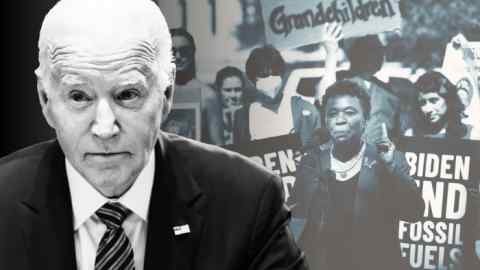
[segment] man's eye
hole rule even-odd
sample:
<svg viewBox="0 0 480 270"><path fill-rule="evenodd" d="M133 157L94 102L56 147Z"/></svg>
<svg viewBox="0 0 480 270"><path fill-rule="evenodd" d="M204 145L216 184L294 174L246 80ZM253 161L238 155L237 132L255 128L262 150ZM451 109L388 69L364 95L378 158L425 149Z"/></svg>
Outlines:
<svg viewBox="0 0 480 270"><path fill-rule="evenodd" d="M126 89L128 90L123 90L117 94L116 98L119 100L124 101L128 101L133 100L139 97L140 97L140 92L136 89Z"/></svg>
<svg viewBox="0 0 480 270"><path fill-rule="evenodd" d="M82 91L78 90L72 90L69 94L69 98L76 102L86 102L91 101L91 97L86 93Z"/></svg>

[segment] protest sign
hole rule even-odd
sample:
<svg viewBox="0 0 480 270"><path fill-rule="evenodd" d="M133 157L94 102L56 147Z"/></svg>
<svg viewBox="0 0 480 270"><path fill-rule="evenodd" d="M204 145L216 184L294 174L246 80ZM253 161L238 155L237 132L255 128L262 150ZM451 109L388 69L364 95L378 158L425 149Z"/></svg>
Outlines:
<svg viewBox="0 0 480 270"><path fill-rule="evenodd" d="M261 4L267 42L279 48L292 48L314 43L321 42L320 30L321 26L327 23L337 22L343 25L343 38L356 37L383 32L400 28L401 21L401 17L399 9L399 0L310 0L306 1L286 0L263 0Z"/></svg>
<svg viewBox="0 0 480 270"><path fill-rule="evenodd" d="M300 158L301 143L297 135L291 134L259 140L256 140L248 143L237 145L229 145L224 147L228 149L237 152L246 156L270 170L274 173L282 178L286 201L289 197L292 189L295 183L296 164Z"/></svg>
<svg viewBox="0 0 480 270"><path fill-rule="evenodd" d="M411 269L469 269L464 264L466 259L464 254L471 251L465 248L473 248L473 237L469 234L476 225L477 220L477 212L475 204L471 199L474 192L478 192L480 175L480 142L461 140L450 140L438 139L416 138L403 138L400 146L410 167L410 175L414 178L422 193L425 203L425 209L423 217L419 222L411 223L400 221L398 231L402 255L409 262Z"/></svg>
<svg viewBox="0 0 480 270"><path fill-rule="evenodd" d="M458 33L446 46L441 71L457 88L457 92L460 99L465 106L465 113L467 117L462 121L465 123L474 126L480 125L480 116L478 116L478 111L480 107L480 98L478 90L478 78L480 75L480 42L469 42L462 33ZM474 51L477 46L477 52Z"/></svg>

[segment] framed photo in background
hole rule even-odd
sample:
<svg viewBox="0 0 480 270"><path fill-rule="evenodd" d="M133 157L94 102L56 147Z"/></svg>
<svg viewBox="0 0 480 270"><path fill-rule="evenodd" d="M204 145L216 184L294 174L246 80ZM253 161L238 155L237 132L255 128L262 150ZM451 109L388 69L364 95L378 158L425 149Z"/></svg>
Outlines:
<svg viewBox="0 0 480 270"><path fill-rule="evenodd" d="M201 135L201 116L200 103L194 102L190 102L186 103L174 103L171 111L166 120L162 125L162 130L168 132L177 134L186 137L200 141Z"/></svg>

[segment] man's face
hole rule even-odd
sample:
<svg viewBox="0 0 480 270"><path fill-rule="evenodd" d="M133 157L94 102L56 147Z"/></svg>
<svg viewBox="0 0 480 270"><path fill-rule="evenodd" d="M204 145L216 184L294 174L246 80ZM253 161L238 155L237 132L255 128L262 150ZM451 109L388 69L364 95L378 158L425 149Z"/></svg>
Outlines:
<svg viewBox="0 0 480 270"><path fill-rule="evenodd" d="M172 38L173 54L175 58L175 63L178 71L182 72L188 70L189 66L193 63L194 54L194 50L193 46L188 40L188 39L182 36L174 36Z"/></svg>
<svg viewBox="0 0 480 270"><path fill-rule="evenodd" d="M418 100L420 107L422 113L426 121L431 124L437 124L441 122L445 118L447 111L447 104L445 99L437 93L431 92L427 93L419 93Z"/></svg>
<svg viewBox="0 0 480 270"><path fill-rule="evenodd" d="M340 96L335 96L328 99L325 110L325 118L328 131L335 144L348 144L360 140L364 130L366 121L359 98L348 95L342 95Z"/></svg>
<svg viewBox="0 0 480 270"><path fill-rule="evenodd" d="M242 100L243 92L242 81L239 77L235 76L231 76L233 77L226 77L223 81L223 83L221 87L221 92L222 102L225 107L237 107L242 105Z"/></svg>
<svg viewBox="0 0 480 270"><path fill-rule="evenodd" d="M107 197L118 196L131 186L147 162L157 138L163 114L167 112L164 107L168 101L164 93L166 82L161 83L154 72L147 72L149 64L139 65L137 56L130 57L115 52L110 55L78 54L74 53L66 55L50 68L44 86L49 88L48 100L42 105L44 113L50 125L55 129L60 144L66 157L77 171L93 186Z"/></svg>

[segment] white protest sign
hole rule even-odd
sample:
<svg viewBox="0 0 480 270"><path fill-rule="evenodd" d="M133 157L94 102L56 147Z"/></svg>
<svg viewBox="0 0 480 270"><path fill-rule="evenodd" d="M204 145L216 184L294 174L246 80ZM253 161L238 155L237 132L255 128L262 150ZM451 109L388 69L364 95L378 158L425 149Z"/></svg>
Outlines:
<svg viewBox="0 0 480 270"><path fill-rule="evenodd" d="M400 28L401 20L399 8L399 0L310 0L306 1L290 0L261 0L267 42L279 48L292 48L319 42L323 39L320 35L320 27L326 23L337 22L343 24L343 38L358 37L370 34L375 34Z"/></svg>
<svg viewBox="0 0 480 270"><path fill-rule="evenodd" d="M480 86L480 42L478 41L474 42L470 42L468 43L469 47L473 50L473 54L474 70L474 74L476 74L477 81L477 85Z"/></svg>
<svg viewBox="0 0 480 270"><path fill-rule="evenodd" d="M446 46L441 72L457 87L458 94L463 104L466 106L465 111L467 117L463 119L464 123L476 126L480 124L480 117L477 112L480 105L480 98L477 88L478 90L480 71L480 42L469 42L462 33L455 35L452 39Z"/></svg>

